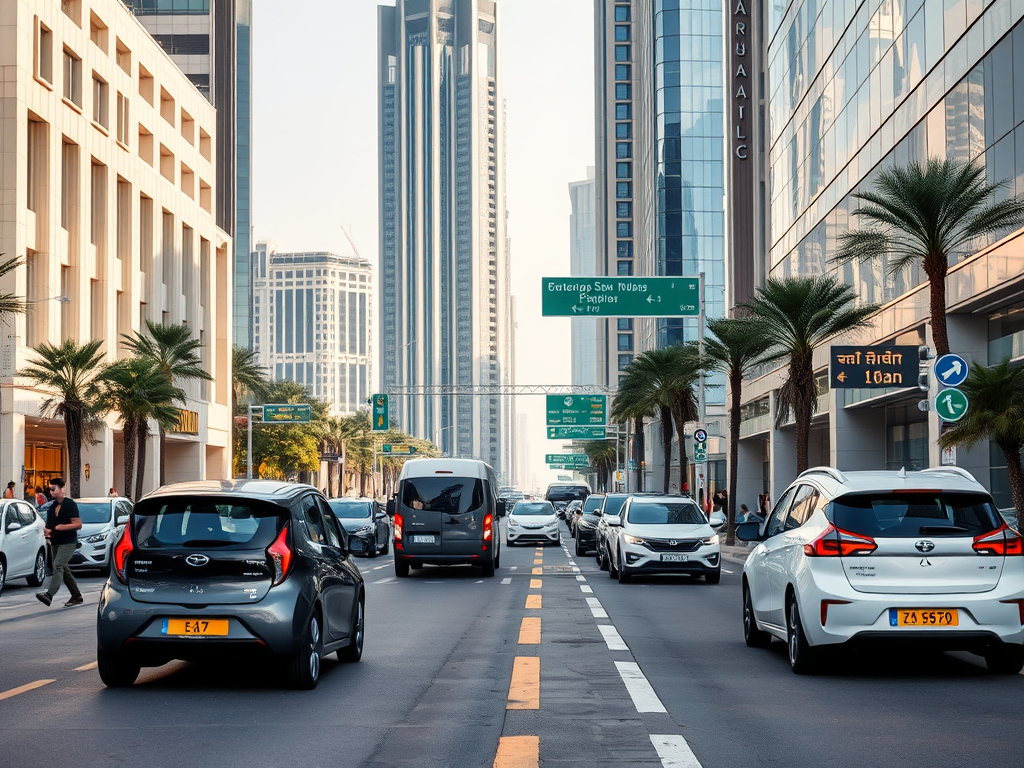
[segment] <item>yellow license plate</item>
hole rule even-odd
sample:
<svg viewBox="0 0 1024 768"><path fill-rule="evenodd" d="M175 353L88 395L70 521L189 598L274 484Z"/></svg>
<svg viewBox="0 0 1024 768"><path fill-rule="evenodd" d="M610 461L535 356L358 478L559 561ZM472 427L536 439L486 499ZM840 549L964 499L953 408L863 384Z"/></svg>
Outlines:
<svg viewBox="0 0 1024 768"><path fill-rule="evenodd" d="M890 625L896 627L907 627L924 628L958 626L959 622L957 609L890 609Z"/></svg>
<svg viewBox="0 0 1024 768"><path fill-rule="evenodd" d="M229 621L225 619L164 619L162 625L162 634L170 636L227 636L229 632Z"/></svg>

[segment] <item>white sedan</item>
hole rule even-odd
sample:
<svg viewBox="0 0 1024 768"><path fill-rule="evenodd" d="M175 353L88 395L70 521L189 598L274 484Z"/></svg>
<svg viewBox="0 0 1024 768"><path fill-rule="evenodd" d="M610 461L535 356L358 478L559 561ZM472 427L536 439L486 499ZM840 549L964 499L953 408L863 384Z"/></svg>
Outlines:
<svg viewBox="0 0 1024 768"><path fill-rule="evenodd" d="M22 501L4 500L0 505L0 592L8 580L16 578L26 578L30 586L36 587L41 585L45 577L45 556L44 521L29 503Z"/></svg>
<svg viewBox="0 0 1024 768"><path fill-rule="evenodd" d="M558 520L553 505L547 501L520 501L515 506L508 518L506 530L507 543L511 546L522 542L561 543Z"/></svg>

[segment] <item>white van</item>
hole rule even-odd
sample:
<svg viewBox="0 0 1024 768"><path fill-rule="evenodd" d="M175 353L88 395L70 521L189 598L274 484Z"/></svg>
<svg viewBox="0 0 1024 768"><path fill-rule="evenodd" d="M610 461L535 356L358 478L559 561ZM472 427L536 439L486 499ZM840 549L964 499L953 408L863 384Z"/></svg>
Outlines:
<svg viewBox="0 0 1024 768"><path fill-rule="evenodd" d="M388 513L394 515L394 557L396 577L407 577L410 568L430 564L468 564L481 566L484 576L492 577L499 566L500 554L499 517L504 515L503 505L498 502L498 483L493 468L480 460L437 458L424 458L406 461L399 477L396 495L387 504Z"/></svg>

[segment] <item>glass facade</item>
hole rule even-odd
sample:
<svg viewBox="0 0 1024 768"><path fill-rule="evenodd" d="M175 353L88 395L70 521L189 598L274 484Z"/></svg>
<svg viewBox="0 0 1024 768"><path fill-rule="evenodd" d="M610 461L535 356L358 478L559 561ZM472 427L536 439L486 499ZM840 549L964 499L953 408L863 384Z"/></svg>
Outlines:
<svg viewBox="0 0 1024 768"><path fill-rule="evenodd" d="M210 0L124 0L126 5L137 15L210 15Z"/></svg>
<svg viewBox="0 0 1024 768"><path fill-rule="evenodd" d="M237 11L236 46L237 73L236 78L236 115L237 127L236 150L236 226L234 242L235 254L234 295L234 344L245 347L251 347L253 342L252 308L250 303L252 294L251 191L252 134L251 111L251 75L252 71L251 44L251 0L238 0Z"/></svg>

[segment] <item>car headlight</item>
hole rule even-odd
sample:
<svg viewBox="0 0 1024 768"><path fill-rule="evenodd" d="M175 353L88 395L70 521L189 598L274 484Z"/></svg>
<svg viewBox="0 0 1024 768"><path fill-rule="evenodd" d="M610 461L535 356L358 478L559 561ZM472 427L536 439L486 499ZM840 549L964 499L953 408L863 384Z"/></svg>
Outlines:
<svg viewBox="0 0 1024 768"><path fill-rule="evenodd" d="M367 525L359 528L351 532L356 535L372 533L374 530L374 525Z"/></svg>
<svg viewBox="0 0 1024 768"><path fill-rule="evenodd" d="M642 545L646 544L645 539L631 535L627 534L623 534L623 539L625 543L633 545Z"/></svg>
<svg viewBox="0 0 1024 768"><path fill-rule="evenodd" d="M702 543L705 545L715 545L719 544L719 536L720 535L716 534L709 537L702 539Z"/></svg>
<svg viewBox="0 0 1024 768"><path fill-rule="evenodd" d="M86 537L82 540L86 543L93 544L98 544L104 542L108 538L109 534L108 532L103 532L105 533L96 534Z"/></svg>

